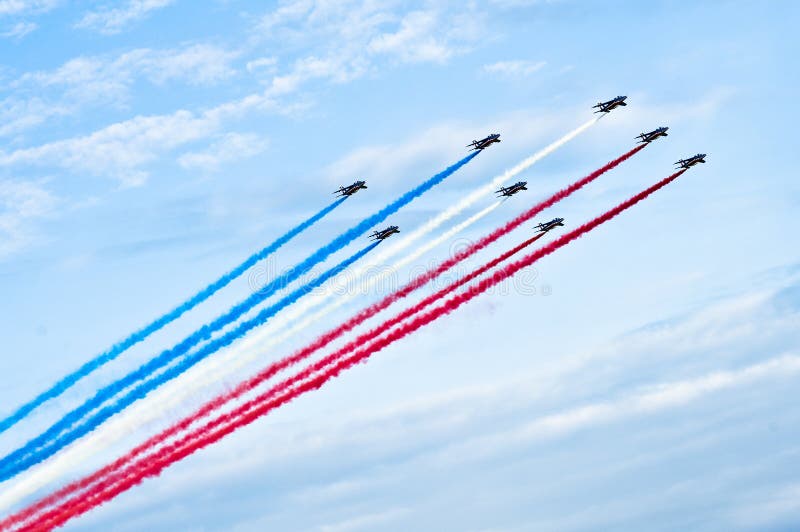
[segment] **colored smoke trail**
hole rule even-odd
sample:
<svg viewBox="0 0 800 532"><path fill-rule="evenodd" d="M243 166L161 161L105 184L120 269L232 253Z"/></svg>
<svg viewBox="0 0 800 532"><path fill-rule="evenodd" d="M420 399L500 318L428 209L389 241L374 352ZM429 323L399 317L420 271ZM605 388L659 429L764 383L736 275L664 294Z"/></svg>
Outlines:
<svg viewBox="0 0 800 532"><path fill-rule="evenodd" d="M269 335L257 334L246 337L238 344L219 356L208 360L204 367L197 366L197 372L189 373L179 382L175 382L176 387L169 390L165 389L159 394L158 399L151 402L151 409L175 406L201 389L234 373L262 355L265 350L286 340L317 322L359 295L359 290L352 288L340 294L322 309L279 334L275 330L280 324L272 323L264 327ZM497 208L503 202L497 201L411 252L387 268L381 269L378 274L368 279L363 287L364 291L368 291L391 276L399 270L475 223ZM138 410L134 416L141 419L150 419L152 414Z"/></svg>
<svg viewBox="0 0 800 532"><path fill-rule="evenodd" d="M335 201L251 256L234 268L192 296L183 303L130 335L59 381L30 401L22 405L13 413L0 421L0 434L26 417L44 403L59 396L83 378L115 359L128 349L140 342L203 302L237 278L256 263L272 254L285 244L323 218L343 202L344 198Z"/></svg>
<svg viewBox="0 0 800 532"><path fill-rule="evenodd" d="M239 428L247 425L276 408L309 391L317 389L342 372L366 360L373 354L422 327L452 312L465 303L537 261L615 217L673 181L687 170L682 169L599 216L524 257L500 269L469 287L465 291L390 331L391 325L382 324L336 352L319 361L297 375L285 380L257 398L218 418L228 423L213 431L204 427L142 459L128 468L97 484L84 493L73 498L42 516L35 525L49 529L104 503L148 478L159 475L165 468L202 448L215 442ZM343 356L350 351L349 345L359 345L388 331L387 335L360 347L349 356Z"/></svg>
<svg viewBox="0 0 800 532"><path fill-rule="evenodd" d="M214 405L208 405L192 416L183 420L178 424L157 436L151 438L122 458L85 479L61 490L33 506L14 516L12 520L0 522L0 528L4 528L13 524L25 521L38 511L51 505L58 500L87 487L128 463L132 462L136 457L157 446L164 443L210 413L226 400L227 396L216 400ZM404 311L383 325L389 327L406 319L437 300L493 268L524 249L543 237L545 233L539 233L477 269L466 276L459 279L444 289L426 298L410 309ZM230 414L219 417L202 428L207 431L220 425L229 418ZM261 382L253 380L247 389L238 389L242 394L255 388ZM354 342L350 342L342 351L355 349L358 345ZM365 337L359 337L358 342L363 343ZM245 414L237 409L238 415ZM253 406L252 402L248 402L248 406Z"/></svg>
<svg viewBox="0 0 800 532"><path fill-rule="evenodd" d="M176 380L160 389L145 402L129 409L103 427L104 436L101 445L105 447L114 441L115 437L108 437L112 434L121 437L158 417L165 410L169 410L204 387L224 378L260 356L261 352L250 349L244 352L247 356L232 357L228 356L223 360L207 359L203 362L214 364L203 368L199 375L193 376L191 370L185 372L180 380ZM369 280L373 285L401 267L409 263L436 246L448 240L454 235L477 221L497 208L502 202L498 201L485 208L400 260L388 270L382 270L380 277ZM74 449L68 450L71 462L80 461L99 451L99 445L90 445L94 442L87 442L84 451L79 455L74 455ZM350 299L354 294L348 293L339 297L321 313L315 314L311 322L316 321ZM280 337L268 339L268 346L283 340L309 325L309 319L298 326L284 332ZM243 351L237 347L230 348L236 352ZM202 369L199 364L193 370ZM244 342L250 339L246 336Z"/></svg>
<svg viewBox="0 0 800 532"><path fill-rule="evenodd" d="M153 390L178 376L201 360L246 334L251 329L262 324L276 313L292 304L302 297L342 272L377 246L380 242L374 242L347 258L309 282L296 289L273 304L259 312L255 317L238 325L235 329L208 343L156 376L139 384L116 401L100 409L87 420L70 431L52 440L30 455L22 459L9 469L11 474L15 474L42 461L82 436L92 431L107 419L148 394Z"/></svg>
<svg viewBox="0 0 800 532"><path fill-rule="evenodd" d="M425 275L405 289L405 294L393 295L359 313L339 327L320 337L317 347L305 351L308 355L353 328L407 294L466 258L479 251L549 207L585 186L642 150L647 145L640 145L554 194L485 237ZM53 481L72 467L73 463L81 463L109 444L115 435L123 434L124 428L149 421L147 413L135 408L125 412L117 419L111 420L108 428L90 436L69 449L50 463L29 475L16 485L0 494L0 509L10 506L29 494ZM261 352L253 353L254 346L248 352L257 357ZM151 416L159 411L149 408ZM289 336L288 331L281 339ZM243 341L249 341L251 336Z"/></svg>
<svg viewBox="0 0 800 532"><path fill-rule="evenodd" d="M485 197L493 197L497 188L537 163L586 131L600 119L595 117L546 146L494 178L487 184L479 187L471 192L461 200L425 223L421 227L392 243L385 249L375 255L363 265L354 269L352 279L360 279L368 272L385 263L429 234ZM306 316L310 310L322 304L329 299L340 294L342 285L309 297L283 316L282 321L289 322ZM252 337L252 344L263 342L272 331L264 330Z"/></svg>
<svg viewBox="0 0 800 532"><path fill-rule="evenodd" d="M186 382L207 382L220 371L230 374L258 356L254 349L262 351L265 347L275 345L298 333L352 299L356 294L351 290L344 291L332 287L306 299L271 325L244 339L242 343L213 361ZM381 265L471 206L484 196L493 195L496 188L526 170L545 157L575 138L597 122L600 118L593 118L522 161L487 184L475 190L460 202L444 211L415 231L403 237L384 251L376 255L370 263L356 268L351 277L358 280L377 265ZM403 266L411 262L440 243L442 239L436 239L432 242L423 246L385 271L386 276L373 277L368 283L369 288ZM458 226L444 235L455 234L476 221L498 206L501 202L496 202ZM301 317L305 319L300 324L293 326L276 337L276 330L280 330L285 324ZM186 391L175 391L178 395L166 400L171 403L190 393L188 386L195 387L188 383ZM330 304L313 315L307 316L311 309L324 303L328 299L333 299ZM644 144L618 160L612 167L633 155L641 149Z"/></svg>
<svg viewBox="0 0 800 532"><path fill-rule="evenodd" d="M213 332L239 318L242 314L280 289L309 271L317 264L321 262L409 203L440 183L470 161L480 153L476 151L471 153L446 169L435 175L337 237L333 241L319 249L306 259L233 308L227 313L210 324L206 324L172 349L165 351L133 372L100 390L82 405L67 414L44 432L7 456L0 460L0 481L7 479L50 456L63 446L48 445L54 438L77 423L94 409L99 407L107 400L126 387L148 376L167 365L198 343L210 337ZM47 454L36 450L45 446L55 450ZM25 458L29 455L34 459Z"/></svg>

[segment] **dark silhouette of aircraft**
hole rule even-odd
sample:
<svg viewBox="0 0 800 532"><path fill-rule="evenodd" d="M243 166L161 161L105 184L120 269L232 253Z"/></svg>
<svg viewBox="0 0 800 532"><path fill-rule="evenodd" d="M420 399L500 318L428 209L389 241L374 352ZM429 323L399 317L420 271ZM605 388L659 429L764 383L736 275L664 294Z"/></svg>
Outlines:
<svg viewBox="0 0 800 532"><path fill-rule="evenodd" d="M607 113L619 106L626 106L625 99L626 101L627 96L617 96L617 97L605 102L600 102L592 107L599 109L594 113L601 113L599 112Z"/></svg>
<svg viewBox="0 0 800 532"><path fill-rule="evenodd" d="M384 240L392 235L400 232L398 226L393 225L382 230L373 232L370 236L373 240L377 240L381 241Z"/></svg>
<svg viewBox="0 0 800 532"><path fill-rule="evenodd" d="M526 188L527 182L521 181L507 187L502 187L495 192L500 196L509 197L523 190L529 190Z"/></svg>
<svg viewBox="0 0 800 532"><path fill-rule="evenodd" d="M548 232L556 227L564 227L564 218L554 218L553 220L543 223L538 223L535 227L539 232L544 233Z"/></svg>
<svg viewBox="0 0 800 532"><path fill-rule="evenodd" d="M346 186L342 186L336 191L333 193L339 197L351 196L357 192L361 189L366 189L368 188L363 180L359 180L350 185Z"/></svg>
<svg viewBox="0 0 800 532"><path fill-rule="evenodd" d="M670 128L666 127L661 127L649 132L640 134L640 135L634 138L640 139L639 143L648 143L653 141L660 137L664 137L668 136L667 131Z"/></svg>
<svg viewBox="0 0 800 532"><path fill-rule="evenodd" d="M466 146L471 148L471 150L482 150L486 148L492 144L501 142L499 138L500 134L495 133L488 136L480 140L472 140L474 141Z"/></svg>
<svg viewBox="0 0 800 532"><path fill-rule="evenodd" d="M699 163L705 163L706 154L697 154L693 156L686 159L682 159L676 162L675 164L683 169L687 169Z"/></svg>

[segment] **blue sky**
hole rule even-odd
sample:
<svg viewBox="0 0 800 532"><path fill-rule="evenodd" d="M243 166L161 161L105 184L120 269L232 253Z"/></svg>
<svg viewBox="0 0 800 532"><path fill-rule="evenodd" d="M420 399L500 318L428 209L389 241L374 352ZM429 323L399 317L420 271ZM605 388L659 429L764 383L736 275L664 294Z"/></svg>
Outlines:
<svg viewBox="0 0 800 532"><path fill-rule="evenodd" d="M536 265L535 295L511 291L481 298L330 384L74 524L78 528L235 529L406 530L412 528L498 530L618 528L785 529L800 522L792 392L797 387L798 263L800 188L796 176L797 7L794 2L604 2L497 0L490 2L440 2L291 0L283 2L152 0L71 3L57 0L0 0L0 274L3 350L0 365L0 405L17 404L182 299L328 202L332 189L362 177L370 186L275 256L268 268L287 267L363 216L463 156L468 141L497 130L504 140L390 221L412 229L475 187L587 119L595 101L627 93L629 104L523 175L531 190L512 199L463 236L475 239L541 197L626 151L640 132L668 124L671 135L549 212L575 226L667 174L676 159L702 151L709 161L635 209ZM245 278L46 409L21 430L23 435L57 416L104 379L130 368L249 293ZM470 262L474 265L522 239L517 233ZM647 395L657 389L675 391L660 402ZM426 264L449 254L444 247L424 259ZM3 436L3 450L24 436Z"/></svg>

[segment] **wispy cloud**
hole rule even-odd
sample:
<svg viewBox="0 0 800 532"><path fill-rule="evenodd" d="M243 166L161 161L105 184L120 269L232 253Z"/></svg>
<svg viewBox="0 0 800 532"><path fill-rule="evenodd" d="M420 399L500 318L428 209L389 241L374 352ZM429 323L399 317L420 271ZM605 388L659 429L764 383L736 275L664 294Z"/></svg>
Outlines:
<svg viewBox="0 0 800 532"><path fill-rule="evenodd" d="M281 46L296 47L302 45L308 52L306 56L297 60L290 72L276 75L273 84L277 90L289 90L296 85L295 80L326 79L339 83L360 77L376 68L377 63L386 59L407 63L444 63L453 56L464 51L480 38L481 33L477 25L468 22L482 16L473 5L452 5L444 3L429 6L424 9L404 12L393 2L374 2L364 3L348 0L333 3L314 0L290 0L263 16L256 30L260 38Z"/></svg>
<svg viewBox="0 0 800 532"><path fill-rule="evenodd" d="M181 166L188 169L198 170L206 172L217 171L223 163L242 160L258 154L264 151L268 144L267 140L257 135L253 134L227 133L222 138L214 142L205 151L191 152L185 153L179 157L178 161Z"/></svg>
<svg viewBox="0 0 800 532"><path fill-rule="evenodd" d="M257 57L248 64L248 68L271 76L264 91L221 104L205 112L178 111L169 114L138 117L105 127L91 134L0 154L0 165L24 164L49 165L113 177L130 186L145 182L147 173L142 167L155 161L158 157L190 142L212 138L222 133L224 120L234 116L241 117L243 109L290 113L305 105L284 101L278 106L274 104L278 98L285 100L310 82L347 83L376 68L377 58L393 58L403 62L442 62L458 51L459 44L476 39L475 29L464 21L463 14L436 7L404 14L394 11L394 4L378 2L365 4L347 0L341 3L310 1L288 2L263 17L257 26L260 38L276 42L277 50L286 45L282 36L301 44L303 52L283 72L277 67L278 59ZM156 83L179 79L195 83L213 83L233 74L231 62L239 53L205 45L195 45L175 51L134 50L112 59L101 57L80 57L69 61L54 71L29 73L16 83L44 87L64 86L71 101L93 104L102 101L115 103L124 102L130 86L139 76ZM185 167L224 158L225 148L217 146L210 154L188 153L181 160ZM46 118L41 112L29 117L19 116L15 123L20 126L37 124ZM163 1L147 6L164 6Z"/></svg>
<svg viewBox="0 0 800 532"><path fill-rule="evenodd" d="M0 101L0 136L13 135L41 124L54 117L67 115L72 112L69 106L47 102L38 97L27 99L18 99L10 97Z"/></svg>
<svg viewBox="0 0 800 532"><path fill-rule="evenodd" d="M663 507L655 505L642 515L642 504L651 500L669 501L669 507L678 512L693 505L698 492L721 504L715 511L737 524L759 525L797 517L796 486L750 494L703 491L708 485L683 485L706 481L705 470L696 471L698 463L709 464L707 470L719 472L727 455L734 464L757 463L762 449L750 440L763 431L763 423L741 423L752 418L753 399L759 397L761 414L790 426L794 413L783 410L770 394L775 389L778 397L794 387L800 373L800 356L790 348L796 345L798 312L785 322L772 323L779 310L774 307L782 291L755 298L747 291L676 320L672 327L643 327L635 336L654 336L653 341L627 345L628 334L610 347L618 351L611 365L603 352L581 356L580 362L556 360L555 367L480 385L425 394L403 392L410 384L398 386L402 398L383 408L358 404L359 395L347 396L341 404L322 409L313 423L301 405L281 414L280 421L207 456L204 468L176 468L170 476L174 501L190 500L206 485L233 476L240 485L251 485L266 476L269 487L279 486L281 500L265 514L256 500L242 500L242 491L215 499L214 514L261 516L260 524L303 523L304 528L369 526L370 516L392 515L385 527L400 531L421 520L429 521L446 509L473 499L468 492L480 485L483 494L500 490L488 503L492 509L492 524L498 512L508 516L503 529L582 529L602 511L605 528L617 528L637 516L644 520ZM587 490L596 510L583 515L587 500L577 489L593 482L608 487L602 497L593 489ZM464 508L464 520L487 518L485 505L474 509ZM745 344L750 357L746 363L732 359L730 352ZM780 448L796 449L788 433L783 440L768 436ZM656 368L645 376L636 371L643 351L649 356L641 363ZM604 374L597 369L608 364L622 369L619 375ZM437 497L420 496L418 486L425 482ZM374 373L365 381L354 375L355 386L366 386L380 375ZM778 329L782 342L762 334L763 329ZM538 503L516 513L521 497ZM642 494L631 495L629 483L647 488ZM745 338L731 331L755 322L756 327L744 327ZM330 399L342 401L341 391L328 391ZM790 452L778 465L796 461ZM726 433L717 425L723 422L736 433ZM693 519L708 518L708 514L692 511ZM613 484L620 478L625 487L616 490ZM311 507L317 519L305 521ZM262 443L266 436L272 443L267 451ZM701 354L709 364L698 367ZM171 522L181 517L161 517ZM663 370L657 360L668 362ZM292 422L299 415L304 423Z"/></svg>
<svg viewBox="0 0 800 532"><path fill-rule="evenodd" d="M207 44L192 44L180 48L159 50L146 48L135 49L115 57L99 56L84 56L71 59L55 70L27 73L14 83L15 88L24 88L27 84L39 87L64 87L93 100L109 94L123 97L132 84L140 77L159 84L177 80L195 84L212 84L229 77L236 73L231 64L240 53Z"/></svg>
<svg viewBox="0 0 800 532"><path fill-rule="evenodd" d="M395 32L381 33L370 40L368 47L370 52L378 54L385 54L399 58L402 62L432 62L443 63L457 51L443 36L437 34L436 30L442 26L442 22L435 11L415 11L404 16Z"/></svg>
<svg viewBox="0 0 800 532"><path fill-rule="evenodd" d="M40 184L31 182L6 180L0 180L0 259L4 259L8 256L28 246L37 238L37 234L33 226L37 220L52 215L57 204L56 198Z"/></svg>
<svg viewBox="0 0 800 532"><path fill-rule="evenodd" d="M498 75L509 78L520 78L527 77L539 71L548 64L544 61L536 61L514 60L512 61L502 61L486 65L482 68L485 73Z"/></svg>
<svg viewBox="0 0 800 532"><path fill-rule="evenodd" d="M28 164L33 165L53 165L74 171L83 171L115 179L125 186L140 186L147 180L148 173L143 167L153 162L159 157L191 142L209 138L218 134L226 121L249 111L278 111L273 100L263 95L252 95L238 100L229 102L199 113L181 110L165 115L140 116L108 126L88 135L53 142L30 148L24 148L8 153L0 152L0 165Z"/></svg>
<svg viewBox="0 0 800 532"><path fill-rule="evenodd" d="M60 2L60 0L0 0L0 16L7 15L22 15L46 12L56 7Z"/></svg>
<svg viewBox="0 0 800 532"><path fill-rule="evenodd" d="M151 12L168 6L176 0L130 0L127 4L121 7L106 7L86 13L76 25L77 28L91 29L107 35L119 33L125 29L131 24L146 17Z"/></svg>
<svg viewBox="0 0 800 532"><path fill-rule="evenodd" d="M27 22L23 21L15 24L5 32L0 33L0 36L7 38L20 39L33 32L38 28L38 24L31 22Z"/></svg>
<svg viewBox="0 0 800 532"><path fill-rule="evenodd" d="M246 70L251 73L260 73L264 72L269 73L274 73L277 67L278 58L272 57L262 57L251 60L246 63Z"/></svg>
<svg viewBox="0 0 800 532"><path fill-rule="evenodd" d="M75 171L88 171L99 176L105 176L116 179L126 186L135 186L143 184L148 175L141 167L155 160L157 156L185 143L204 138L216 131L219 125L215 117L207 114L197 115L187 111L178 111L170 115L142 116L109 126L89 135L55 142L32 148L18 150L9 154L0 154L0 164L28 163L33 164L51 164Z"/></svg>
<svg viewBox="0 0 800 532"><path fill-rule="evenodd" d="M88 108L106 105L123 106L128 104L132 88L142 79L158 85L174 82L205 86L217 84L235 75L234 62L240 52L205 44L190 44L179 48L158 50L147 48L135 49L116 56L83 56L72 59L52 70L28 72L8 85L15 91L10 96L0 102L0 136L15 135L46 122L50 118L75 114Z"/></svg>
<svg viewBox="0 0 800 532"><path fill-rule="evenodd" d="M770 378L783 377L789 378L800 371L800 356L786 355L732 371L717 371L695 378L656 384L642 390L627 394L614 400L594 402L547 415L523 424L508 431L503 431L487 436L479 436L470 441L457 443L443 450L433 460L437 462L445 460L464 461L479 460L500 452L506 452L513 446L528 446L533 442L555 438L563 438L578 431L601 425L624 421L630 417L652 415L660 411L687 405L713 393L750 384Z"/></svg>

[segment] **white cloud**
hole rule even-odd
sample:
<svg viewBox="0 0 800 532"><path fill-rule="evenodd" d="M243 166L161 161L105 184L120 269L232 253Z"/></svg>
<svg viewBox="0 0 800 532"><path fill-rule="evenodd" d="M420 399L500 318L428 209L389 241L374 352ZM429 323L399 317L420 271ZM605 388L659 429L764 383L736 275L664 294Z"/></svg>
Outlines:
<svg viewBox="0 0 800 532"><path fill-rule="evenodd" d="M443 36L437 35L436 29L442 27L442 22L435 11L416 11L406 15L402 20L397 31L390 33L383 33L374 37L368 45L370 52L378 54L385 54L397 57L404 62L432 62L443 63L455 53L455 49L451 46Z"/></svg>
<svg viewBox="0 0 800 532"><path fill-rule="evenodd" d="M220 124L210 115L196 115L187 111L178 111L170 115L142 116L109 126L89 135L50 143L37 147L18 150L9 154L0 154L0 162L7 164L25 163L34 164L54 164L73 171L85 171L114 178L128 186L141 185L148 175L140 167L155 160L157 156L185 143L204 138L216 131Z"/></svg>
<svg viewBox="0 0 800 532"><path fill-rule="evenodd" d="M25 74L9 84L15 91L12 96L0 101L0 137L17 134L46 122L50 118L74 114L88 107L103 105L126 105L132 88L140 78L159 85L171 82L182 82L193 85L210 85L218 83L235 75L233 61L239 56L239 52L205 44L191 44L175 49L156 50L145 48L135 49L115 57L99 56L77 57L50 71L36 71ZM57 91L55 95L48 97L48 91ZM25 100L26 93L32 95Z"/></svg>
<svg viewBox="0 0 800 532"><path fill-rule="evenodd" d="M246 62L246 70L251 73L262 73L260 72L274 73L277 66L277 58L273 57L263 57Z"/></svg>
<svg viewBox="0 0 800 532"><path fill-rule="evenodd" d="M57 202L56 198L39 184L30 182L0 180L0 260L26 247L36 239L36 232L31 226L36 220L52 215Z"/></svg>
<svg viewBox="0 0 800 532"><path fill-rule="evenodd" d="M154 82L161 83L172 80L185 80L197 84L212 84L228 78L236 73L231 65L232 61L239 56L239 52L226 50L212 45L202 44L195 44L179 50L139 50L122 56L119 61L124 66L127 62L133 70L139 70Z"/></svg>
<svg viewBox="0 0 800 532"><path fill-rule="evenodd" d="M12 135L41 124L53 117L69 114L72 110L69 106L61 104L54 104L48 103L39 98L34 98L27 100L16 100L11 98L0 101L0 136Z"/></svg>
<svg viewBox="0 0 800 532"><path fill-rule="evenodd" d="M193 44L177 49L154 50L147 48L135 49L112 58L100 56L87 56L71 59L55 70L27 73L14 83L14 87L21 88L30 85L41 87L66 86L71 96L92 100L99 98L116 99L124 97L132 84L140 77L159 84L177 80L195 84L214 84L235 74L232 63L240 53L208 44Z"/></svg>
<svg viewBox="0 0 800 532"><path fill-rule="evenodd" d="M22 38L36 30L38 28L38 24L31 22L22 22L18 22L6 31L0 34L0 36L7 38L21 39Z"/></svg>
<svg viewBox="0 0 800 532"><path fill-rule="evenodd" d="M254 134L227 133L217 141L211 144L207 150L199 152L191 152L181 155L178 160L179 164L184 168L205 171L215 171L224 163L241 160L258 154L264 151L268 144L266 139Z"/></svg>
<svg viewBox="0 0 800 532"><path fill-rule="evenodd" d="M312 8L317 8L315 0L294 0L292 1L283 1L281 6L263 16L259 24L260 31L269 32L274 28L285 24L288 22L295 22L308 15Z"/></svg>
<svg viewBox="0 0 800 532"><path fill-rule="evenodd" d="M5 15L18 15L34 13L41 13L51 10L59 4L61 0L0 0L0 16Z"/></svg>
<svg viewBox="0 0 800 532"><path fill-rule="evenodd" d="M273 78L269 90L272 95L284 95L295 92L303 84L309 81L322 79L337 83L344 83L360 77L367 70L364 62L356 58L349 58L334 55L328 58L320 58L311 56L300 59L295 62L291 71L287 74L278 75Z"/></svg>
<svg viewBox="0 0 800 532"><path fill-rule="evenodd" d="M547 63L544 61L532 62L534 61L515 60L513 61L502 61L486 65L482 68L484 72L490 74L494 74L510 78L520 78L529 76L545 67Z"/></svg>
<svg viewBox="0 0 800 532"><path fill-rule="evenodd" d="M475 24L468 22L481 16L473 6L438 4L405 13L399 10L396 2L380 1L363 3L350 0L338 2L324 2L316 0L293 0L282 4L279 8L263 16L257 29L261 37L280 46L302 46L310 50L305 57L295 62L291 71L276 76L273 83L275 90L291 91L299 81L313 79L328 79L334 82L350 81L363 75L375 68L379 59L393 59L405 63L443 63L456 54L465 50L464 46L479 39L480 33Z"/></svg>
<svg viewBox="0 0 800 532"><path fill-rule="evenodd" d="M285 34L299 36L307 52L294 61L287 71L275 73L264 92L253 94L202 113L184 111L158 116L138 117L106 127L91 134L0 154L0 164L52 164L72 170L112 176L129 185L141 184L147 175L142 167L181 145L220 134L223 117L240 116L243 109L268 109L274 112L292 113L305 105L284 101L279 108L274 99L294 93L310 82L346 83L362 76L374 68L376 57L395 58L403 62L442 62L457 52L457 44L476 38L474 28L464 22L463 14L433 8L400 16L394 12L393 2L360 3L346 0L334 3L313 1L288 2L262 19L259 27L263 38L282 40ZM16 82L17 88L29 83L35 87L67 87L65 103L55 108L66 109L105 102L124 103L131 86L139 76L156 83L179 79L194 83L213 83L234 74L231 61L240 54L206 45L195 45L176 51L133 50L113 59L101 57L80 57L69 61L54 71L29 73ZM277 58L257 58L246 65L250 71L266 70L269 74L276 69ZM12 120L17 127L37 125L48 117L41 111L27 116L21 115ZM177 133L162 143L151 141L160 134L145 133L146 128L163 126L169 131L176 127ZM200 154L184 155L183 165L193 165ZM199 126L184 128L184 119ZM146 3L151 8L166 3Z"/></svg>
<svg viewBox="0 0 800 532"><path fill-rule="evenodd" d="M249 111L277 111L273 100L263 95L251 95L239 100L229 102L200 113L181 110L165 115L140 116L108 126L88 135L57 141L30 148L25 148L6 153L0 152L0 165L28 164L33 165L53 165L77 172L81 171L116 179L126 186L138 186L146 181L148 174L142 167L155 161L158 157L186 144L211 137L219 133L225 121Z"/></svg>
<svg viewBox="0 0 800 532"><path fill-rule="evenodd" d="M106 7L93 11L87 12L75 26L79 28L91 29L107 35L119 33L132 23L145 17L152 11L169 6L175 0L130 0L124 7Z"/></svg>

